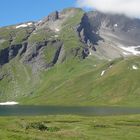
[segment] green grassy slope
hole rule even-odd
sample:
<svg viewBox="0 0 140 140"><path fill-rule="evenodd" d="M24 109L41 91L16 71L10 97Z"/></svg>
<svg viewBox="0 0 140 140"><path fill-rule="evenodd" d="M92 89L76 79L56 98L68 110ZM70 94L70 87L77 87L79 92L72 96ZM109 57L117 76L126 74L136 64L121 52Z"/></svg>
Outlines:
<svg viewBox="0 0 140 140"><path fill-rule="evenodd" d="M102 140L139 140L140 134L140 116L138 115L123 116L97 117L70 116L72 115L66 116L53 116L29 117L10 117L6 118L0 117L0 138L4 140L47 140L80 140L91 140L95 139Z"/></svg>
<svg viewBox="0 0 140 140"><path fill-rule="evenodd" d="M25 97L30 94L31 94L36 82L39 83L39 81L34 81L35 77L35 76L32 75L31 70L28 66L21 64L16 58L9 63L2 67L1 72L1 73L5 73L5 76L3 80L0 80L0 97L1 95L0 101L2 102L9 100L17 100L18 98Z"/></svg>
<svg viewBox="0 0 140 140"><path fill-rule="evenodd" d="M20 61L21 57L22 56L16 55L18 56L13 59L12 59L7 63L0 68L0 76L4 76L5 77L0 80L0 102L15 100L17 100L17 99L28 95L32 93L33 88L35 85L35 83L39 83L39 82L34 80L35 78L36 77L32 75L31 68L27 65L24 64ZM16 26L8 26L10 27L6 27L0 28L0 38L2 41L0 44L0 51L6 49L8 50L10 46L14 45L18 45L24 43L22 42L27 41L28 37L32 32L34 30L34 26L30 27L20 28L16 29ZM7 55L6 52L5 55Z"/></svg>
<svg viewBox="0 0 140 140"><path fill-rule="evenodd" d="M94 58L88 58L82 62L78 62L75 60L67 62L62 65L58 65L42 75L44 78L40 87L35 91L34 95L28 98L23 99L22 102L26 104L36 104L59 105L109 105L132 106L140 106L139 100L140 92L139 84L140 78L139 79L140 71L140 57L135 57L137 58L122 59L112 62L108 62L97 60ZM133 65L135 65L139 68L136 70L132 69ZM102 70L106 70L105 75L101 76Z"/></svg>

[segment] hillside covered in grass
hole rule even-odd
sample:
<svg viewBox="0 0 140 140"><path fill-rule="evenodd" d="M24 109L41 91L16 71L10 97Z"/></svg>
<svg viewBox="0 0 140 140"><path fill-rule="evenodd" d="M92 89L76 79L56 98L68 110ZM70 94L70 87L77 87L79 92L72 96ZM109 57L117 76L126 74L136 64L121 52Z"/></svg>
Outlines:
<svg viewBox="0 0 140 140"><path fill-rule="evenodd" d="M133 39L131 44L128 43L126 39L139 32L126 33L126 29L121 32L124 27L124 23L128 22L131 26L136 23L125 17L119 16L117 21L114 21L112 16L103 15L97 12L86 13L80 9L69 8L59 12L56 11L45 18L37 22L29 22L11 26L0 28L0 102L12 101L16 101L20 104L47 105L88 106L96 105L101 106L105 105L108 106L140 106L140 89L139 85L140 79L139 77L140 73L140 63L139 48L130 46L124 49L117 47L119 41L122 45L133 45L134 41L136 46L140 41ZM120 37L117 33L122 33L123 35L122 40L118 39L118 35ZM114 26L115 22L120 25L118 28ZM139 26L139 21L137 21L137 29Z"/></svg>

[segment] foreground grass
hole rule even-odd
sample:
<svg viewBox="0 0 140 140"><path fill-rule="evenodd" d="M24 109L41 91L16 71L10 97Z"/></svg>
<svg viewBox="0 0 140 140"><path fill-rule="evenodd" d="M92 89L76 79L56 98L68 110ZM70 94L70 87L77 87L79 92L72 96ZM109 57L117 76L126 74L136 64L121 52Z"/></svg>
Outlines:
<svg viewBox="0 0 140 140"><path fill-rule="evenodd" d="M0 139L5 140L60 140L94 140L139 140L140 136L140 115L120 116L106 116L100 117L74 116L68 115L66 116L54 116L22 117L0 117Z"/></svg>

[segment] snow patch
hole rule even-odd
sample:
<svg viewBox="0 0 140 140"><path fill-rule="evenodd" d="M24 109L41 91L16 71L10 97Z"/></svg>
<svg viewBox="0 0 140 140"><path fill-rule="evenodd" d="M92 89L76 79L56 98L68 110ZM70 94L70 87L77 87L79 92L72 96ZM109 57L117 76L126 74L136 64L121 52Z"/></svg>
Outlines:
<svg viewBox="0 0 140 140"><path fill-rule="evenodd" d="M20 103L12 101L11 102L7 101L9 102L4 102L0 103L0 105L16 105Z"/></svg>
<svg viewBox="0 0 140 140"><path fill-rule="evenodd" d="M43 20L39 20L38 23L44 22L43 21Z"/></svg>
<svg viewBox="0 0 140 140"><path fill-rule="evenodd" d="M23 24L16 26L16 29L21 28L22 28L32 25L34 23L29 22L31 23Z"/></svg>
<svg viewBox="0 0 140 140"><path fill-rule="evenodd" d="M139 68L135 65L133 65L132 68L133 70L137 70Z"/></svg>
<svg viewBox="0 0 140 140"><path fill-rule="evenodd" d="M25 24L21 24L23 25L16 26L16 29L21 28L27 27L29 25Z"/></svg>
<svg viewBox="0 0 140 140"><path fill-rule="evenodd" d="M118 27L118 24L114 24L114 27Z"/></svg>
<svg viewBox="0 0 140 140"><path fill-rule="evenodd" d="M56 29L55 27L55 31L58 32L61 30L57 28Z"/></svg>
<svg viewBox="0 0 140 140"><path fill-rule="evenodd" d="M34 23L29 22L31 23L27 23L28 26L32 25Z"/></svg>
<svg viewBox="0 0 140 140"><path fill-rule="evenodd" d="M140 46L130 46L126 47L122 46L119 46L120 48L128 52L129 53L130 53L134 55L140 55L140 51L135 50L139 48L140 48Z"/></svg>
<svg viewBox="0 0 140 140"><path fill-rule="evenodd" d="M102 77L105 73L106 71L107 70L103 70L101 74Z"/></svg>
<svg viewBox="0 0 140 140"><path fill-rule="evenodd" d="M130 53L124 52L122 53L125 55L130 55Z"/></svg>

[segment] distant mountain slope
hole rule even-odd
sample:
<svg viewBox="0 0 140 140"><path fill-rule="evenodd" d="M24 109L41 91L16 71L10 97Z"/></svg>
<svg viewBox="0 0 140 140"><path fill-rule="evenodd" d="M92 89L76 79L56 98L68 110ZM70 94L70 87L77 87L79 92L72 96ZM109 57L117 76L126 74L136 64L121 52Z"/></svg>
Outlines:
<svg viewBox="0 0 140 140"><path fill-rule="evenodd" d="M121 15L107 15L96 11L85 13L82 9L69 8L59 12L56 11L45 18L37 22L32 22L32 21L16 25L0 28L0 101L5 101L14 100L24 104L74 105L139 105L139 84L140 65L139 61L140 49L140 19L131 19Z"/></svg>
<svg viewBox="0 0 140 140"><path fill-rule="evenodd" d="M140 20L138 19L131 19L122 15L113 15L105 14L95 11L94 12L90 12L85 14L82 19L82 21L78 29L79 35L82 41L92 48L94 52L94 54L100 57L111 59L117 58L123 56L125 57L131 55L140 55Z"/></svg>

